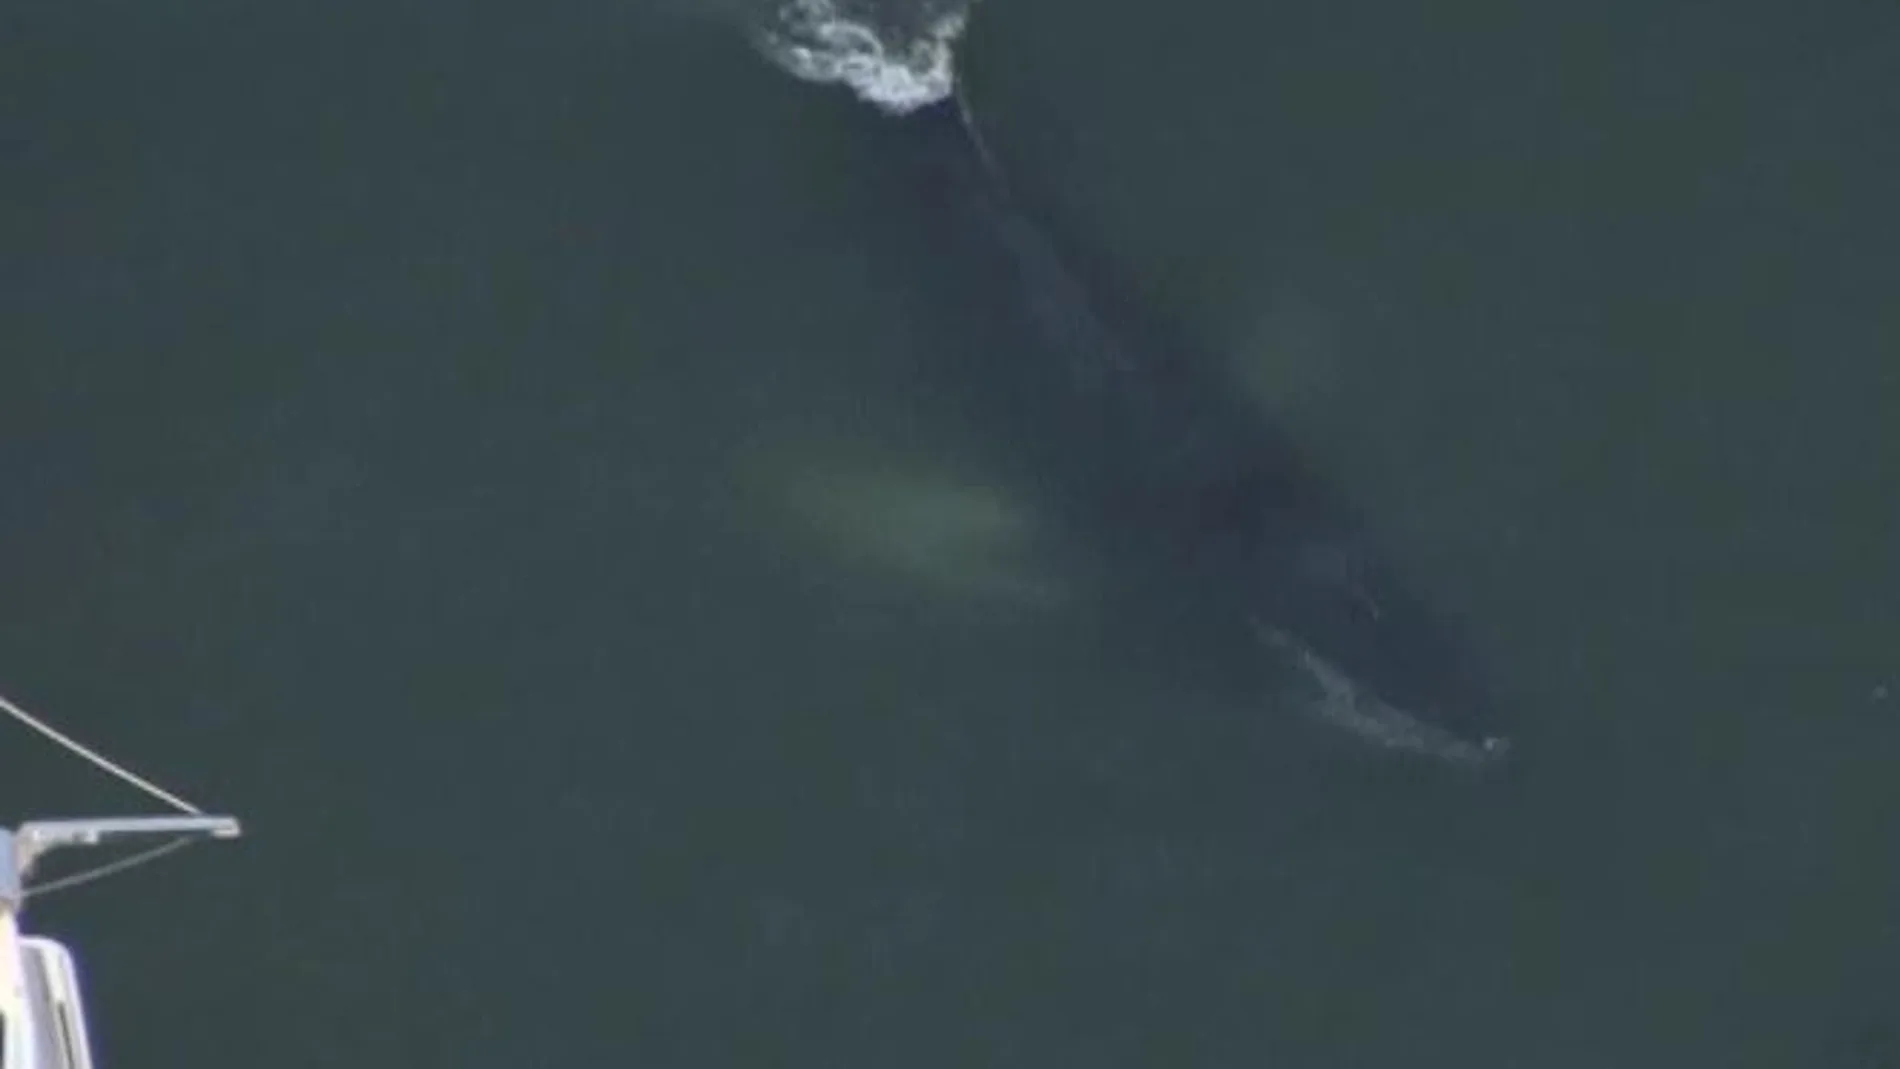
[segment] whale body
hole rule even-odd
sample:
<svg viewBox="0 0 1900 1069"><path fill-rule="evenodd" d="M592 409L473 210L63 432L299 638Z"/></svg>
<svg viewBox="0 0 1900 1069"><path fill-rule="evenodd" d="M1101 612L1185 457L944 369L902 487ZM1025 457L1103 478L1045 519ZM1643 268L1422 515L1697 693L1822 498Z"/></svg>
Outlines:
<svg viewBox="0 0 1900 1069"><path fill-rule="evenodd" d="M861 111L879 143L880 180L894 171L921 226L908 235L978 342L960 348L954 377L968 388L985 432L1005 437L1012 462L1033 473L1064 524L1122 595L1233 685L1236 704L1299 710L1386 751L1471 766L1492 765L1510 751L1496 724L1496 705L1462 640L1399 576L1363 517L1213 361L1132 298L1011 189L960 96L953 96L900 116Z"/></svg>

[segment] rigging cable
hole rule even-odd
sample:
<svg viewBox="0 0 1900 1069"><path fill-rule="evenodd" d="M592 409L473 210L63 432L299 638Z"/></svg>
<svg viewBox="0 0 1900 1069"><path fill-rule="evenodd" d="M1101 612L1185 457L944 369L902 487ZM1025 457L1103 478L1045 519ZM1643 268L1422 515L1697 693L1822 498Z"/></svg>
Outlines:
<svg viewBox="0 0 1900 1069"><path fill-rule="evenodd" d="M91 749L36 717L1 694L0 711L64 749L158 801L187 815L199 816L204 814L199 807ZM190 844L191 838L181 836L121 859L24 888L23 896L29 898L64 890L105 878L157 859Z"/></svg>

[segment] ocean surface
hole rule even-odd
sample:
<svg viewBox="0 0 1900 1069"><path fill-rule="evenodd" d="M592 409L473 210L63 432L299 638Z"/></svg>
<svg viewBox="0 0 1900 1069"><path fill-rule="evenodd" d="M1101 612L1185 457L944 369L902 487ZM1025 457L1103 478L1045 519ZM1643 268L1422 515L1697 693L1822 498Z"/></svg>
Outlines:
<svg viewBox="0 0 1900 1069"><path fill-rule="evenodd" d="M1163 1067L1900 1067L1900 138L1900 9L1888 4L1153 3L985 0L957 45L963 88L995 155L1235 376L1367 509L1429 594L1468 621L1510 706L1520 763L1500 777L1196 748L1202 708L1075 603L963 563L953 542L1035 523L976 463L984 438L932 389L960 335L954 297L905 286L906 195L879 157L876 109L761 53L787 15L728 3L0 2L0 692L206 807L241 814L248 836L34 903L30 920L78 946L106 1066ZM0 819L138 810L148 803L26 732L0 722ZM859 9L898 44L947 10Z"/></svg>

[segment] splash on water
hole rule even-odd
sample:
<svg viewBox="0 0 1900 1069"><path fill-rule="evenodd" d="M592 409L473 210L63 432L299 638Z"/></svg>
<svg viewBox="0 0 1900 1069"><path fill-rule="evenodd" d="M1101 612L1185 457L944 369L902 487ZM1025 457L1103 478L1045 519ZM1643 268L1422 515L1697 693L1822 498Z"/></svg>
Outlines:
<svg viewBox="0 0 1900 1069"><path fill-rule="evenodd" d="M893 25L847 8L848 0L789 0L778 11L774 24L756 29L754 38L764 54L800 80L846 85L861 98L890 113L905 114L946 98L954 91L953 49L967 21L967 7L958 7L919 18L914 26Z"/></svg>

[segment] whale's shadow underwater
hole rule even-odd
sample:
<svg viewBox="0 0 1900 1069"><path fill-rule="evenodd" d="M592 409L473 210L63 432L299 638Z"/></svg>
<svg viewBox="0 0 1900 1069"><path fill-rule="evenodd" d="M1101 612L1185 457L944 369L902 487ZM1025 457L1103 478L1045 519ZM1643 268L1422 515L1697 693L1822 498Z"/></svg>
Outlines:
<svg viewBox="0 0 1900 1069"><path fill-rule="evenodd" d="M1147 635L1186 650L1239 714L1327 724L1377 752L1469 767L1496 765L1511 751L1497 721L1497 703L1457 630L1406 586L1358 510L1276 429L1217 362L1132 299L1042 213L1032 210L1006 180L960 95L899 115L854 106L874 150L877 183L904 206L886 219L922 264L893 285L927 284L968 330L941 377L1016 469L1033 473L1038 502L1050 511L1064 561L1087 574L1112 612L1144 617Z"/></svg>

